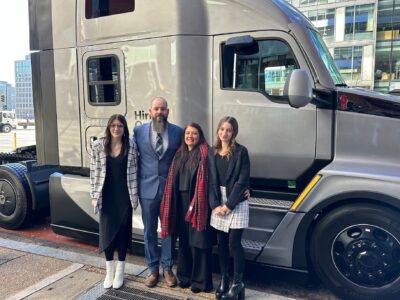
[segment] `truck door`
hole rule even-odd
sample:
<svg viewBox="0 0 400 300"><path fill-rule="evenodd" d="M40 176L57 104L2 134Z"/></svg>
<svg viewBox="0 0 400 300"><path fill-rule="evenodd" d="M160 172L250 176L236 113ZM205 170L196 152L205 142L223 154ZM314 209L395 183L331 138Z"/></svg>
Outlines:
<svg viewBox="0 0 400 300"><path fill-rule="evenodd" d="M214 37L214 59L213 100L213 125L214 131L219 121L223 116L230 115L238 119L239 128L238 142L246 146L250 152L252 181L264 185L277 184L295 188L297 179L313 164L315 158L316 136L316 108L312 103L300 109L291 107L285 94L285 87L286 79L290 71L298 68L309 69L303 55L294 39L287 33L276 31L250 33L254 43L248 46L241 46L230 41L235 39L239 41L247 34L238 34L218 36Z"/></svg>
<svg viewBox="0 0 400 300"><path fill-rule="evenodd" d="M83 112L81 120L82 132L82 140L85 141L82 151L84 157L87 156L83 163L88 167L88 161L91 144L94 140L103 136L109 117L113 114L119 114L126 115L127 107L126 108L124 58L122 50L116 49L105 49L103 50L89 51L82 53L81 57L82 61L82 90L83 94L81 106Z"/></svg>

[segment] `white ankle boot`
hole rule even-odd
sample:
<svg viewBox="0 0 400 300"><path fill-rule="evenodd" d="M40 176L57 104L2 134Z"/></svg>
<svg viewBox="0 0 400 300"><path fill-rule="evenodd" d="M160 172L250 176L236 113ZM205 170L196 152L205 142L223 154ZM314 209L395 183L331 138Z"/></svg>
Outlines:
<svg viewBox="0 0 400 300"><path fill-rule="evenodd" d="M113 284L114 272L114 262L113 260L111 261L106 261L106 276L103 285L104 288L107 289L111 288Z"/></svg>
<svg viewBox="0 0 400 300"><path fill-rule="evenodd" d="M115 275L113 283L113 285L112 285L114 289L118 289L123 285L124 277L125 265L125 261L118 261L117 263Z"/></svg>

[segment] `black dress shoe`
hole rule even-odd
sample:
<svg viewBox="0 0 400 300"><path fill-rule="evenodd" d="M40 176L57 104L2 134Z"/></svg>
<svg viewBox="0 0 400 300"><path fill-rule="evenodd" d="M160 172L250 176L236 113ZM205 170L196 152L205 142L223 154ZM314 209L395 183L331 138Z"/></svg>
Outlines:
<svg viewBox="0 0 400 300"><path fill-rule="evenodd" d="M191 289L192 292L194 293L198 293L202 291L201 289L197 288L192 286Z"/></svg>
<svg viewBox="0 0 400 300"><path fill-rule="evenodd" d="M188 282L183 281L179 281L178 286L181 288L188 288L191 284Z"/></svg>

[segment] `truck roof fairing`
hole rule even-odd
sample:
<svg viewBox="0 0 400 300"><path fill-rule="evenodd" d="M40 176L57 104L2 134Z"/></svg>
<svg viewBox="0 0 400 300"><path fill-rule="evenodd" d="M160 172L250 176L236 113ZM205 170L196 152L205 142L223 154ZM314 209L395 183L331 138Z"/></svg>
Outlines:
<svg viewBox="0 0 400 300"><path fill-rule="evenodd" d="M85 0L69 1L39 0L29 0L30 20L31 50L42 50L91 45L112 41L118 41L176 35L214 35L266 30L273 30L290 31L289 23L297 23L309 28L313 26L301 12L286 2L281 0L187 0L136 0L133 12L89 19L85 15Z"/></svg>

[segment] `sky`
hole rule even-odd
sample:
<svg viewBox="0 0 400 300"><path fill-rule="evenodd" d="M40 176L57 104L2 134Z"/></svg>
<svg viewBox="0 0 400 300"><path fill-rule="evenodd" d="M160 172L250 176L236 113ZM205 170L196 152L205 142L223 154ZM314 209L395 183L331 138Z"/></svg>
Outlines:
<svg viewBox="0 0 400 300"><path fill-rule="evenodd" d="M30 53L29 44L29 28L28 5L28 0L17 0L7 1L1 0L0 5L0 81L6 81L14 86L15 86L15 77L14 64L15 60L23 60L26 55Z"/></svg>

